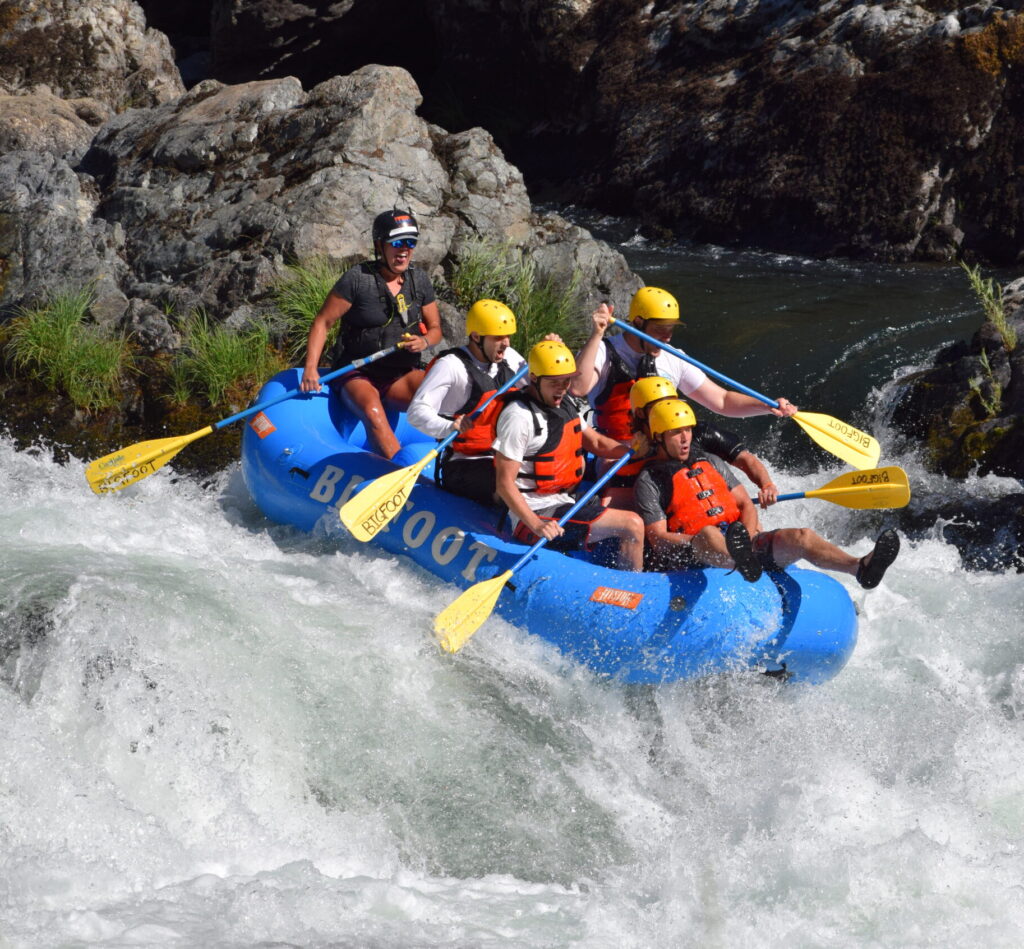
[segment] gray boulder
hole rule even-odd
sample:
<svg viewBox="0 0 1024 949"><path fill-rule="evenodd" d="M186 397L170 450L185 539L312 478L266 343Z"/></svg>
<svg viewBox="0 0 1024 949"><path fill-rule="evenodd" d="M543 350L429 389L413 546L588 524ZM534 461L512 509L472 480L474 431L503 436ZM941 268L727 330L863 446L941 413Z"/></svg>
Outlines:
<svg viewBox="0 0 1024 949"><path fill-rule="evenodd" d="M371 220L383 207L408 206L421 222L422 236L416 259L443 290L445 272L467 240L480 236L523 249L532 256L541 277L568 283L579 270L584 298L580 319L599 298L626 300L639 284L619 254L554 214L534 214L520 172L506 161L488 133L476 128L452 135L416 116L421 93L405 70L370 65L349 76L335 77L306 92L293 77L228 86L209 79L173 101L111 115L95 134L72 104L41 94L14 98L27 111L7 122L12 142L30 144L0 159L0 254L6 261L0 303L7 311L67 287L94 286L98 321L127 329L141 346L156 353L179 345L172 319L202 308L214 319L250 322L271 311L271 291L288 261L327 256L340 268L368 255ZM461 340L461 318L455 308L445 308L446 339ZM70 164L88 139L90 144L78 167ZM50 125L30 120L41 114L56 116ZM95 120L81 102L77 109Z"/></svg>
<svg viewBox="0 0 1024 949"><path fill-rule="evenodd" d="M0 156L0 307L9 311L15 306L38 302L55 292L92 285L97 300L92 311L99 322L114 324L123 316L129 302L120 287L128 271L119 255L123 242L123 231L92 215L96 204L96 193L63 160L50 153L19 150Z"/></svg>
<svg viewBox="0 0 1024 949"><path fill-rule="evenodd" d="M10 92L28 90L43 84L61 99L89 97L103 102L116 111L132 106L147 106L178 97L184 90L166 35L147 28L142 8L132 0L37 0L30 4L5 4L2 34L4 55L0 59L0 86Z"/></svg>

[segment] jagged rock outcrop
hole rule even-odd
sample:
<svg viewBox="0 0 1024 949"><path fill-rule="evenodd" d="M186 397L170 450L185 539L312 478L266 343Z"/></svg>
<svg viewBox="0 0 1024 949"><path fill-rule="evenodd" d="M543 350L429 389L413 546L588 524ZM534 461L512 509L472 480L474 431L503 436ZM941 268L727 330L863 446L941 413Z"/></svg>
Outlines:
<svg viewBox="0 0 1024 949"><path fill-rule="evenodd" d="M572 6L578 21L555 35L565 64L578 69L576 82L563 83L544 118L527 131L553 146L578 141L573 170L579 176L578 199L621 213L632 213L682 235L719 242L736 241L813 254L939 259L969 250L1000 262L1013 262L1024 249L1024 214L1016 169L1024 157L1024 19L996 4L826 2L738 3L725 0L639 5L599 0ZM459 0L432 5L444 22L446 45L464 56L473 44L460 40ZM542 63L558 54L549 47Z"/></svg>
<svg viewBox="0 0 1024 949"><path fill-rule="evenodd" d="M147 28L142 7L133 0L21 0L0 2L0 89L9 93L28 91L41 87L64 99L93 98L115 110L153 105L180 96L184 90L169 41L164 33Z"/></svg>
<svg viewBox="0 0 1024 949"><path fill-rule="evenodd" d="M380 29L371 0L304 4L291 0L215 0L212 69L224 79L279 75L283 69L310 83L371 60L407 66L427 90L426 114L452 129L461 120L490 129L507 155L538 185L550 184L555 195L645 220L654 232L807 253L906 259L946 259L969 252L999 263L1015 262L1024 250L1024 206L1018 168L1024 165L1024 22L1015 3L892 0L887 3L717 0L639 4L618 0L498 0L436 0Z"/></svg>
<svg viewBox="0 0 1024 949"><path fill-rule="evenodd" d="M308 92L293 78L226 86L210 79L173 101L117 114L100 128L77 170L54 154L21 150L0 158L0 251L7 261L7 277L0 290L0 303L8 308L56 287L98 281L101 318L138 329L139 314L148 314L143 340L173 339L154 319L152 307L183 313L201 307L222 320L258 317L285 262L326 255L342 264L368 253L370 221L380 209L396 203L411 208L421 221L423 236L416 258L428 270L458 257L466 240L479 235L541 250L537 258L541 273L567 279L579 267L590 303L608 295L623 300L640 284L617 253L554 215L534 213L520 173L505 161L489 135L479 128L453 135L416 117L421 94L407 71L374 66L326 81Z"/></svg>

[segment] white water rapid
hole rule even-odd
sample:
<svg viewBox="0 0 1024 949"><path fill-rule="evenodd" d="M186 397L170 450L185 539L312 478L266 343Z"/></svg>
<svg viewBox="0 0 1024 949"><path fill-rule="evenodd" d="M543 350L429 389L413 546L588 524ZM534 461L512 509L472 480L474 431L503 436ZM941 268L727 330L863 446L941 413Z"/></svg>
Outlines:
<svg viewBox="0 0 1024 949"><path fill-rule="evenodd" d="M307 536L267 523L252 506L236 469L205 485L162 471L115 497L93 497L78 461L60 467L44 452L18 452L0 440L0 948L170 946L519 947L1020 946L1024 941L1024 580L1016 573L967 572L940 534L909 542L879 589L867 594L842 578L862 608L859 643L848 667L826 686L796 688L749 676L631 691L596 678L523 632L493 617L456 658L439 654L428 630L453 592L404 562L346 540ZM769 525L807 523L858 553L868 550L879 520L823 502L798 500L769 511ZM814 489L836 471L777 477L782 490ZM999 494L1017 486L997 479L972 480L970 490ZM915 484L956 491L903 459Z"/></svg>

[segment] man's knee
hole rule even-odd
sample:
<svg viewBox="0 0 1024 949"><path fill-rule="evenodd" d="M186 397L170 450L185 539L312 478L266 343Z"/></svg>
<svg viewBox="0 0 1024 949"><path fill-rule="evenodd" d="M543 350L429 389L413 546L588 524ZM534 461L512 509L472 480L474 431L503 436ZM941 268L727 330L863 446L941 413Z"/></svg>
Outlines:
<svg viewBox="0 0 1024 949"><path fill-rule="evenodd" d="M639 514L629 511L620 510L615 512L619 519L619 524L618 528L621 536L635 542L642 543L645 535L645 527L642 519Z"/></svg>
<svg viewBox="0 0 1024 949"><path fill-rule="evenodd" d="M792 542L798 549L803 550L810 549L819 538L817 534L810 528L792 528Z"/></svg>

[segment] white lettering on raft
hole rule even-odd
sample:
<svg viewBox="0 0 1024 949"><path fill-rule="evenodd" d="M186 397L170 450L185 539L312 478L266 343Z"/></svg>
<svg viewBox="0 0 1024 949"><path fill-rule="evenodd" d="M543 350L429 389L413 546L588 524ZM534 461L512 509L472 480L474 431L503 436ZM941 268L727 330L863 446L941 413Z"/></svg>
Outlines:
<svg viewBox="0 0 1024 949"><path fill-rule="evenodd" d="M345 471L337 466L327 465L309 493L309 497L336 510L348 501L357 487L367 479L355 474L345 482L338 492L337 487L345 476ZM442 566L450 563L461 553L465 540L464 530L456 526L445 526L436 533L430 546L432 560ZM427 543L437 527L437 517L432 511L421 510L409 517L403 526L402 539L409 548L416 549ZM494 549L479 541L474 541L468 549L472 556L460 575L469 582L475 582L477 570L481 564L494 562L497 555ZM378 509L389 512L401 506L408 511L414 509L413 501L405 501L405 493L401 492ZM378 516L373 516L374 526L381 529L376 523ZM382 528L385 532L390 526L390 522Z"/></svg>

